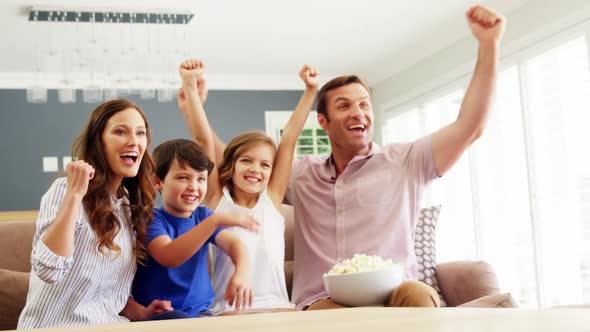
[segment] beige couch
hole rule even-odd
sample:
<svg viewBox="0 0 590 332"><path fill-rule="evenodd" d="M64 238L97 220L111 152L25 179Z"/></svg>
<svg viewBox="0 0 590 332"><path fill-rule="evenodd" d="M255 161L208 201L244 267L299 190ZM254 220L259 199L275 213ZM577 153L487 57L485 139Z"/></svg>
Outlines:
<svg viewBox="0 0 590 332"><path fill-rule="evenodd" d="M0 213L0 330L15 329L19 314L25 303L29 280L31 244L35 228L34 212L21 214L12 214L6 217L6 213ZM456 262L440 264L437 267L437 278L444 298L449 306L509 307L516 306L509 294L500 294L496 277L490 265L481 261L479 262ZM292 283L293 239L293 212L291 207L285 206L283 212L286 218L286 227L285 270L288 290L290 291Z"/></svg>

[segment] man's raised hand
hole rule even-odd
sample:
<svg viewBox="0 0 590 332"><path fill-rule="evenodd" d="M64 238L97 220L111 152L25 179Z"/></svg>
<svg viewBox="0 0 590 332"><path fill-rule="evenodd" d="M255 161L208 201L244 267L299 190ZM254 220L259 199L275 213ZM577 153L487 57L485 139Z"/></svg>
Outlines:
<svg viewBox="0 0 590 332"><path fill-rule="evenodd" d="M478 5L470 8L466 13L466 15L468 22L473 34L480 43L492 42L497 44L500 40L504 32L506 21L505 17L491 9Z"/></svg>

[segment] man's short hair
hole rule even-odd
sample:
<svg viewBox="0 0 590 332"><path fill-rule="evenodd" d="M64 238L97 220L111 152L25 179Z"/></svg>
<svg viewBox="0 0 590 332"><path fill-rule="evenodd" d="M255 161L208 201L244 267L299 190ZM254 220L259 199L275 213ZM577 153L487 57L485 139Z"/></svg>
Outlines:
<svg viewBox="0 0 590 332"><path fill-rule="evenodd" d="M370 89L365 83L362 79L355 75L344 75L335 78L323 85L318 94L317 109L317 113L321 114L329 120L327 109L327 93L330 91L340 87L355 83L361 84L368 92L370 97L373 97Z"/></svg>
<svg viewBox="0 0 590 332"><path fill-rule="evenodd" d="M155 172L160 180L164 180L174 160L177 160L179 164L188 166L200 172L205 171L210 174L215 164L208 158L206 153L203 148L193 141L185 139L173 139L165 142L157 146L154 150L153 155L156 165Z"/></svg>

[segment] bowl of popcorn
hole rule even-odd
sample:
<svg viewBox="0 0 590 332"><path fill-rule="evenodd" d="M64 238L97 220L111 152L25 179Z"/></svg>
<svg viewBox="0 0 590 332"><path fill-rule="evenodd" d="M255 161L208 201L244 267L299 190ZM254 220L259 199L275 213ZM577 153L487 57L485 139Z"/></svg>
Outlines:
<svg viewBox="0 0 590 332"><path fill-rule="evenodd" d="M394 263L390 260L385 260L378 256L373 256L361 254L356 254L351 258L340 262L334 265L328 272L323 275L323 279L325 288L333 302L343 305L356 307L363 306L381 306L385 304L392 292L402 281L403 269L402 265Z"/></svg>

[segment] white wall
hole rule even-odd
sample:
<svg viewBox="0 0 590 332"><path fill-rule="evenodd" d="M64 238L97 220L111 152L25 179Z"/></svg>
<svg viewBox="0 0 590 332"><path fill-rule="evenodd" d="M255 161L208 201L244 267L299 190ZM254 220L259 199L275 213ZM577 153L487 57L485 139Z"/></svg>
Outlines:
<svg viewBox="0 0 590 332"><path fill-rule="evenodd" d="M477 45L475 39L471 36L455 43L440 52L373 86L374 102L376 109L376 123L381 125L387 111L414 100L433 94L442 87L462 79L469 79L475 63ZM507 15L508 21L507 28L502 42L500 66L512 55L540 41L550 38L557 33L582 25L590 26L590 0L531 0L519 9ZM382 142L380 126L376 126L375 141ZM466 23L464 29L469 29Z"/></svg>

